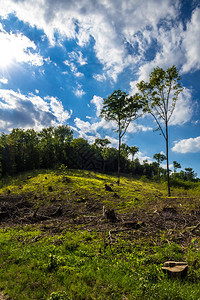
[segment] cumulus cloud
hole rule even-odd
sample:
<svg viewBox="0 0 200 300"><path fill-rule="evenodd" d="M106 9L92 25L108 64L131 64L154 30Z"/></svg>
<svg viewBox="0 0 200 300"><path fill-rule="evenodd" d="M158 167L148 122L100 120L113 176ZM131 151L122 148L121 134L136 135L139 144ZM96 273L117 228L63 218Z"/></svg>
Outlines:
<svg viewBox="0 0 200 300"><path fill-rule="evenodd" d="M72 114L65 110L64 109L62 103L57 98L51 97L47 97L43 99L37 95L31 94L25 95L18 91L18 92L11 90L0 89L0 120L1 118L0 127L0 132L8 132L14 128L33 128L37 130L41 129L43 127L53 126L58 124L62 124L68 120Z"/></svg>
<svg viewBox="0 0 200 300"><path fill-rule="evenodd" d="M131 133L142 132L152 131L153 129L152 127L141 125L143 124L137 124L132 122L127 129L127 133Z"/></svg>
<svg viewBox="0 0 200 300"><path fill-rule="evenodd" d="M178 1L164 0L133 1L129 0L114 0L97 2L92 0L79 1L81 0L71 1L34 0L19 1L9 0L2 0L2 4L0 9L0 13L5 19L10 13L14 13L18 18L31 25L43 30L48 37L52 45L56 43L55 34L56 32L60 43L66 38L75 40L81 48L93 41L93 49L99 62L103 65L103 74L93 74L97 81L102 81L109 76L112 80L116 81L120 73L126 68L135 65L140 61L139 77L144 78L154 67L158 65L163 67L175 64L179 66L183 65L182 71L187 72L193 69L200 69L199 51L200 47L200 29L199 25L200 13L200 8L196 8L186 26L186 31L183 27L182 23L178 21L179 5ZM81 66L87 64L87 58L84 58L81 51L77 52L73 51L68 54L74 64L77 63ZM155 56L149 63L145 63L147 50L152 49L152 43L156 44ZM41 60L32 54L29 53L30 59L39 64ZM73 71L77 76L81 76L81 72ZM71 69L75 68L72 64Z"/></svg>
<svg viewBox="0 0 200 300"><path fill-rule="evenodd" d="M64 110L64 108L61 101L58 99L54 97L45 97L44 99L49 101L50 106L52 114L56 117L57 121L62 124L67 120L69 119L72 113L72 111L69 113L68 111Z"/></svg>
<svg viewBox="0 0 200 300"><path fill-rule="evenodd" d="M144 161L147 161L148 163L152 163L152 159L144 153L139 151L135 154L134 158L140 159L139 160L139 161L142 165Z"/></svg>
<svg viewBox="0 0 200 300"><path fill-rule="evenodd" d="M42 66L43 64L43 57L41 56L36 52L37 48L34 42L32 41L27 37L21 34L7 33L1 26L0 31L0 45L1 43L0 52L0 66L5 66L13 62L22 63L28 63L32 65L38 66Z"/></svg>
<svg viewBox="0 0 200 300"><path fill-rule="evenodd" d="M185 73L191 70L195 71L200 69L200 54L199 56L200 50L200 8L196 8L193 13L192 16L191 21L187 23L187 29L184 34L183 39L183 46L185 51L186 61L181 70Z"/></svg>
<svg viewBox="0 0 200 300"><path fill-rule="evenodd" d="M117 148L118 147L118 143L119 143L118 139L115 138L107 135L106 134L105 139L108 139L110 142L109 147L112 147Z"/></svg>
<svg viewBox="0 0 200 300"><path fill-rule="evenodd" d="M158 30L157 26L161 21L165 20L165 25L176 17L177 13L177 4L170 0L161 0L136 1L126 0L122 1L118 0L103 1L99 2L91 0L80 1L80 0L73 1L59 0L61 1L43 0L45 1L37 0L34 1L30 0L22 1L4 0L0 9L0 14L5 17L14 12L18 18L31 25L43 30L48 37L52 45L56 43L55 32L61 43L64 38L76 40L79 46L83 47L87 45L92 41L94 50L97 58L103 66L103 76L96 76L97 80L103 80L105 75L116 81L120 73L126 68L137 63L144 58L145 53L151 45L153 39L157 38L157 34ZM86 62L81 53L76 53L72 52L71 55L81 65L85 64Z"/></svg>
<svg viewBox="0 0 200 300"><path fill-rule="evenodd" d="M82 120L79 118L75 118L74 121L76 127L80 130L79 133L85 135L83 134L91 133L95 134L96 132L94 128L93 126L92 128L92 124L87 121L86 122Z"/></svg>
<svg viewBox="0 0 200 300"><path fill-rule="evenodd" d="M173 148L172 149L173 152L182 153L182 154L189 153L195 153L200 152L200 136L199 136L195 138L183 139L179 141L175 142L175 144Z"/></svg>
<svg viewBox="0 0 200 300"><path fill-rule="evenodd" d="M98 96L94 95L91 101L90 102L95 105L96 111L96 116L99 117L100 115L101 110L103 106L103 98Z"/></svg>
<svg viewBox="0 0 200 300"><path fill-rule="evenodd" d="M177 100L175 109L169 123L169 125L182 125L187 122L190 121L194 112L195 103L192 100L192 93L190 89L184 88L184 89L180 95L179 96L178 100Z"/></svg>

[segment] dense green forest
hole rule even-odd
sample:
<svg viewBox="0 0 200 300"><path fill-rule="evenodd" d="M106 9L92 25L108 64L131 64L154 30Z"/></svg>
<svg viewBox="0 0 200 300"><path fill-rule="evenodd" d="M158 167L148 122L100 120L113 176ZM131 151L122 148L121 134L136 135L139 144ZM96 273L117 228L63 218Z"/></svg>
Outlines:
<svg viewBox="0 0 200 300"><path fill-rule="evenodd" d="M44 128L39 132L32 129L25 130L21 129L13 129L10 134L6 134L2 133L0 137L0 155L1 177L17 175L21 172L42 168L54 168L63 165L71 169L82 169L108 173L117 172L118 166L118 150L110 145L109 139L96 139L93 144L89 144L88 141L82 138L74 138L72 130L66 125L61 125L63 126ZM135 146L130 147L126 144L121 144L121 150L120 163L122 172L137 177L145 176L149 179L161 180L166 180L166 170L159 166L164 158L159 154L154 155L155 162L149 163L144 160L142 165L135 156L139 149ZM196 175L192 168L186 168L185 171L176 172L181 165L174 161L174 169L171 173L171 179L180 179L186 181L197 181Z"/></svg>

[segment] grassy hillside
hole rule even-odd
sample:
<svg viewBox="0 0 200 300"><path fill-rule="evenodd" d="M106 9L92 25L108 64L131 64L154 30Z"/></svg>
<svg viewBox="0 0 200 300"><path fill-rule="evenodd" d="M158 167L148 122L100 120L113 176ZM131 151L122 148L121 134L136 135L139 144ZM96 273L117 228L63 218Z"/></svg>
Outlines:
<svg viewBox="0 0 200 300"><path fill-rule="evenodd" d="M117 185L117 177L87 171L69 170L62 169L54 171L43 171L23 174L15 178L8 178L0 184L0 289L15 300L30 299L157 299L200 299L200 291L198 283L200 276L200 189L198 184L194 184L191 189L187 188L172 188L172 197L168 198L165 185L138 180L127 177L122 177L120 186ZM162 264L167 260L187 261L189 265L188 276L184 280L168 278L161 270ZM110 217L108 213L103 214L114 209L114 218Z"/></svg>

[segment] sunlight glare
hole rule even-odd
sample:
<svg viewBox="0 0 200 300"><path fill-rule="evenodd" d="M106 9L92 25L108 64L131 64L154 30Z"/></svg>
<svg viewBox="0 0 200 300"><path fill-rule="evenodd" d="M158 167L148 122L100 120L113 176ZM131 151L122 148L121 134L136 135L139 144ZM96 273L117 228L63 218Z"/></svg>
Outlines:
<svg viewBox="0 0 200 300"><path fill-rule="evenodd" d="M6 67L11 64L14 57L14 50L12 46L12 44L7 38L1 37L0 40L0 67Z"/></svg>

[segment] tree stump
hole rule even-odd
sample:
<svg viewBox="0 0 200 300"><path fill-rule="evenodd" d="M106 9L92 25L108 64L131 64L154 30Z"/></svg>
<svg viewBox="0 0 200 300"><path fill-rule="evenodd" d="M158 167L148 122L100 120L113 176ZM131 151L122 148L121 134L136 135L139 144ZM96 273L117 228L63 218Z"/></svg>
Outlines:
<svg viewBox="0 0 200 300"><path fill-rule="evenodd" d="M109 210L105 211L105 215L108 220L112 222L116 222L117 221L117 217L116 217L114 209L113 210L107 209Z"/></svg>
<svg viewBox="0 0 200 300"><path fill-rule="evenodd" d="M182 279L186 277L187 276L188 264L185 262L178 262L172 261L168 261L164 263L162 269L165 274L166 272L169 277L178 278L182 278Z"/></svg>
<svg viewBox="0 0 200 300"><path fill-rule="evenodd" d="M105 186L105 190L111 192L113 192L112 188L108 185L106 183Z"/></svg>

